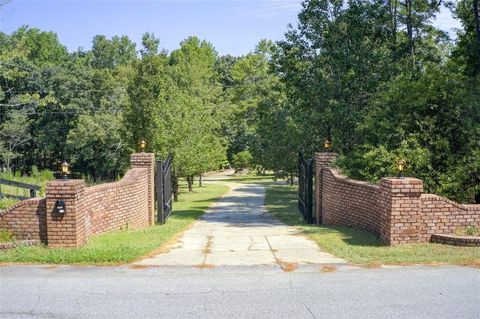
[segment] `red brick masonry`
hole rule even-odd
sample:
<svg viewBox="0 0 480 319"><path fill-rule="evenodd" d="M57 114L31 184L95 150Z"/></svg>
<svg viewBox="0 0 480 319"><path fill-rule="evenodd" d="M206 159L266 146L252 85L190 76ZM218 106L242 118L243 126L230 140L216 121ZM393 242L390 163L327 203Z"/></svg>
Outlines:
<svg viewBox="0 0 480 319"><path fill-rule="evenodd" d="M45 208L46 200L41 198L32 198L19 202L14 206L7 210L0 212L0 229L6 229L13 233L17 240L39 240L45 243L47 239L46 232L46 212Z"/></svg>
<svg viewBox="0 0 480 319"><path fill-rule="evenodd" d="M55 180L47 184L45 199L30 199L21 202L0 215L0 228L5 228L13 232L17 239L38 239L52 247L77 247L85 244L90 237L109 231L130 228L138 228L154 224L154 167L155 161L154 154L148 153L132 154L131 161L132 167L120 181L86 188L83 180ZM55 209L55 202L61 199L66 203L66 210L64 214L57 213Z"/></svg>
<svg viewBox="0 0 480 319"><path fill-rule="evenodd" d="M382 178L379 185L371 184L347 178L339 174L336 170L329 167L338 155L334 153L317 153L315 157L316 175L316 219L326 225L334 225L355 226L372 232L379 236L382 241L390 245L425 242L430 241L432 234L443 234L454 233L456 229L460 227L473 226L480 227L480 205L462 205L436 195L428 194L423 194L423 181L413 178Z"/></svg>

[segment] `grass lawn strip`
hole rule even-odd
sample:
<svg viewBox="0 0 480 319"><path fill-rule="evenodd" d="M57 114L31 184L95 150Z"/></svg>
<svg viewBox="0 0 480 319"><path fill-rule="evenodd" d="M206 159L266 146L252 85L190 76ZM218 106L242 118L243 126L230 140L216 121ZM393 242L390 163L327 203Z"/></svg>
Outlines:
<svg viewBox="0 0 480 319"><path fill-rule="evenodd" d="M276 218L289 225L298 227L306 235L315 241L326 251L354 263L364 265L389 264L432 264L441 263L480 266L480 247L461 247L430 243L393 246L384 246L377 237L371 233L356 228L344 227L312 226L306 225L297 208L297 187L272 185L266 189L266 204L268 209Z"/></svg>
<svg viewBox="0 0 480 319"><path fill-rule="evenodd" d="M41 246L22 247L0 251L0 262L71 264L82 264L113 265L131 262L140 257L148 254L158 248L184 230L204 213L211 203L218 199L228 191L228 186L217 184L207 184L200 188L196 187L192 193L185 192L185 185L182 185L179 201L174 203L174 211L165 225L158 225L137 230L123 230L103 234L93 238L84 246L79 248L57 248L53 249Z"/></svg>

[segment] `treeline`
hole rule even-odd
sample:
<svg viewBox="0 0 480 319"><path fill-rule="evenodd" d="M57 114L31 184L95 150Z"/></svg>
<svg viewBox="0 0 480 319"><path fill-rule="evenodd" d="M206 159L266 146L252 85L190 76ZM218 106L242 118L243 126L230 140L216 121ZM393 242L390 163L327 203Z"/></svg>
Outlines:
<svg viewBox="0 0 480 319"><path fill-rule="evenodd" d="M0 33L0 157L2 169L30 174L33 168L57 170L62 161L67 160L75 172L80 172L96 180L113 179L122 174L128 166L129 153L139 149L138 145L141 140L147 141L147 151L152 151L160 158L164 158L171 152L174 158L174 183L180 177L185 177L191 187L195 176L226 166L235 154L247 150L254 125L255 109L261 97L268 88L256 85L269 77L267 55L273 44L264 40L260 43L257 52L241 57L219 56L212 45L195 37L186 38L177 50L170 52L160 49L160 41L151 33L144 34L140 49L126 36L107 38L101 35L94 37L91 51L79 50L69 53L53 32L45 32L34 28L22 27L10 35Z"/></svg>
<svg viewBox="0 0 480 319"><path fill-rule="evenodd" d="M462 25L455 42L443 32L432 25L432 19L439 12L442 0L406 0L394 1L360 0L353 1L313 0L303 2L297 26L289 29L272 58L272 71L280 77L286 97L269 99L259 109L261 128L272 128L261 134L266 136L280 126L282 132L265 140L275 141L279 146L265 145L268 155L294 165L296 156L295 151L299 149L310 155L322 148L325 138L332 141L334 150L342 155L339 165L346 174L354 178L376 181L383 176L396 175L396 162L406 160L406 175L418 177L424 180L426 191L435 192L465 203L480 203L480 35L479 0L462 0L452 3L445 3ZM282 146L289 148L292 152L285 152ZM283 169L295 169L285 165Z"/></svg>
<svg viewBox="0 0 480 319"><path fill-rule="evenodd" d="M139 47L125 36L110 38L95 36L91 50L68 52L54 33L24 27L9 35L0 33L0 164L7 168L30 172L32 167L56 169L60 161L67 159L75 170L99 179L117 177L128 167L128 154L138 148L138 141L145 139L149 149L162 158L173 153L175 177L186 177L190 184L204 172L234 163L261 171L272 170L280 177L296 175L297 152L302 151L308 156L321 149L326 138L332 141L334 150L341 154L339 165L345 173L354 178L376 181L382 176L397 174L396 163L401 159L406 161L406 174L423 179L427 190L467 203L480 203L480 23L478 11L479 0L463 0L448 4L435 0L361 1L312 0L304 2L295 27L291 26L280 42L261 41L252 53L240 57L220 56L211 44L193 37L184 40L176 50L169 52L161 49L159 39L146 32ZM463 26L454 40L431 24L442 4L446 4Z"/></svg>

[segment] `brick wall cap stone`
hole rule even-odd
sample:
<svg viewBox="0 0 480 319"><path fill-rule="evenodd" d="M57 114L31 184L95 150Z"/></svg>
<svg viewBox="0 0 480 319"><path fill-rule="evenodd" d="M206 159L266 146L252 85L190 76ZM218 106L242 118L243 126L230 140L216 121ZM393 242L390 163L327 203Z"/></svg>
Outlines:
<svg viewBox="0 0 480 319"><path fill-rule="evenodd" d="M47 183L47 187L67 187L84 185L85 184L83 180L81 179L71 179L67 180L57 179Z"/></svg>

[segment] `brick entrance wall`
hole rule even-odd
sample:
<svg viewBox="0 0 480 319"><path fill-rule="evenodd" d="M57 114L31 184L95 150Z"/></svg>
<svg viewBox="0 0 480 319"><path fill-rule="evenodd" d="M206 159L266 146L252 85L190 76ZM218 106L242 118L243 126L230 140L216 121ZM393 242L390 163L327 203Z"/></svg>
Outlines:
<svg viewBox="0 0 480 319"><path fill-rule="evenodd" d="M38 239L52 247L76 247L84 245L90 237L109 231L130 228L139 228L154 224L154 172L155 158L153 153L138 153L131 156L131 168L120 181L90 187L86 187L82 180L58 180L52 181L47 184L45 199L31 199L23 201L0 215L0 228L4 228L13 232L17 239ZM64 214L59 214L54 207L57 200L63 200L67 206Z"/></svg>
<svg viewBox="0 0 480 319"><path fill-rule="evenodd" d="M7 229L14 235L17 240L27 240L31 239L43 242L47 242L46 221L46 200L43 198L32 198L20 202L11 208L0 213L0 229Z"/></svg>
<svg viewBox="0 0 480 319"><path fill-rule="evenodd" d="M423 181L413 178L382 178L378 185L355 180L344 177L336 170L330 167L332 162L338 157L336 153L317 153L315 157L316 181L316 219L326 225L339 225L359 227L375 234L385 243L391 245L424 242L429 241L432 234L452 233L459 227L473 226L480 227L480 205L462 205L436 195L423 193Z"/></svg>

